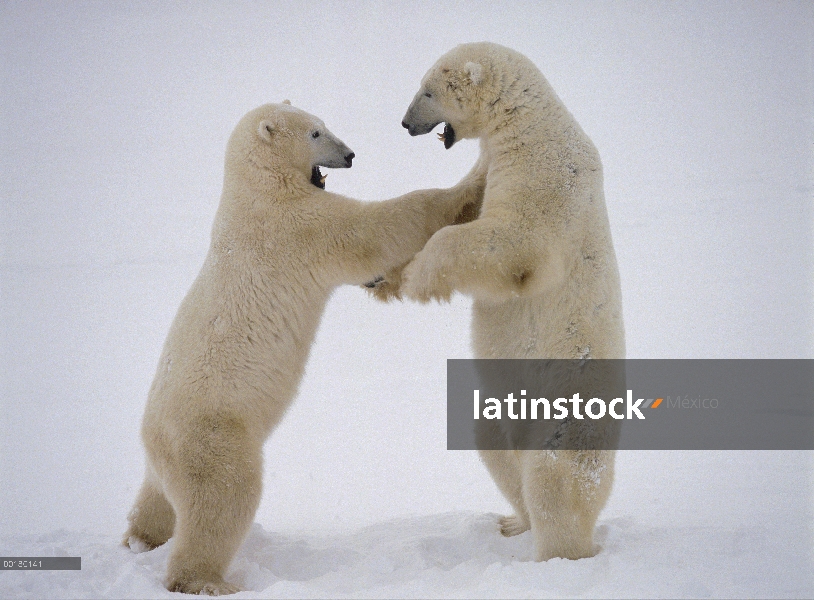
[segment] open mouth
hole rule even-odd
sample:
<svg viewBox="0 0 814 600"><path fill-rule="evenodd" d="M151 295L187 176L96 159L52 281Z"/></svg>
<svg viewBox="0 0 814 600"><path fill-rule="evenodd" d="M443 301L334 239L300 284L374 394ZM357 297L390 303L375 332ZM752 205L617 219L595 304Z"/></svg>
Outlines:
<svg viewBox="0 0 814 600"><path fill-rule="evenodd" d="M313 185L321 189L325 189L325 182L328 174L323 175L320 170L318 165L314 165L312 168L312 173L310 181Z"/></svg>
<svg viewBox="0 0 814 600"><path fill-rule="evenodd" d="M438 133L438 139L444 143L445 149L450 149L453 145L455 143L456 139L454 128L448 123L444 123L444 128L442 133Z"/></svg>

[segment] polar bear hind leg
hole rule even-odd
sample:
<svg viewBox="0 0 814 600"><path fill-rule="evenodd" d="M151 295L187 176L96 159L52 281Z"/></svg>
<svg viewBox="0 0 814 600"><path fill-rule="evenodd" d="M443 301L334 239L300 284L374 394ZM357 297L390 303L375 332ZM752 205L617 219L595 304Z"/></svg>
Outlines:
<svg viewBox="0 0 814 600"><path fill-rule="evenodd" d="M530 529L530 523L522 491L523 489L520 467L520 463L514 451L487 450L478 452L481 458L501 492L509 501L515 511L514 515L502 517L499 521L501 534L507 537L518 535Z"/></svg>
<svg viewBox="0 0 814 600"><path fill-rule="evenodd" d="M502 517L499 521L501 534L507 537L518 535L526 531L530 528L528 513L523 496L521 465L518 452L503 450L479 450L479 455L499 489L515 511L514 515ZM490 448L501 445L504 435L499 426L491 421L479 420L475 426L476 444L479 448Z"/></svg>
<svg viewBox="0 0 814 600"><path fill-rule="evenodd" d="M135 550L150 550L164 544L173 534L175 523L175 514L172 507L160 489L151 473L149 466L147 475L128 518L130 525L124 536L123 543Z"/></svg>
<svg viewBox="0 0 814 600"><path fill-rule="evenodd" d="M170 591L198 594L223 595L240 591L240 587L226 582L223 577L231 561L248 532L261 498L262 476L262 448L257 441L250 439L244 425L226 418L216 418L209 424L201 424L178 446L187 450L168 465L171 470L168 479L171 484L167 491L177 514L173 548L169 560L166 584Z"/></svg>
<svg viewBox="0 0 814 600"><path fill-rule="evenodd" d="M613 474L613 453L594 451L562 451L525 451L520 453L522 474L523 496L529 510L531 527L535 543L536 561L543 561L555 557L576 559L594 556L597 551L593 544L593 531L600 512L609 496Z"/></svg>

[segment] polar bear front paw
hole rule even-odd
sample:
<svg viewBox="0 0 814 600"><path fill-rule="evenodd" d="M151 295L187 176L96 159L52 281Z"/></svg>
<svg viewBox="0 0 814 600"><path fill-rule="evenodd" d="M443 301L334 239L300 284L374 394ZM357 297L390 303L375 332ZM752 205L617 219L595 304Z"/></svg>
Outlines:
<svg viewBox="0 0 814 600"><path fill-rule="evenodd" d="M434 300L448 302L451 297L453 290L445 274L441 272L419 254L404 270L402 274L401 294L409 298L424 303Z"/></svg>
<svg viewBox="0 0 814 600"><path fill-rule="evenodd" d="M382 284L386 283L383 276L378 276L370 281L363 284L364 287L370 289L374 289L381 286Z"/></svg>
<svg viewBox="0 0 814 600"><path fill-rule="evenodd" d="M402 276L402 271L406 263L388 271L382 276L378 276L363 285L367 292L374 298L379 301L387 303L393 300L402 300L401 288Z"/></svg>
<svg viewBox="0 0 814 600"><path fill-rule="evenodd" d="M364 287L370 296L379 301L387 303L393 300L401 300L402 298L399 284L395 284L384 278L376 278L378 279L364 284Z"/></svg>

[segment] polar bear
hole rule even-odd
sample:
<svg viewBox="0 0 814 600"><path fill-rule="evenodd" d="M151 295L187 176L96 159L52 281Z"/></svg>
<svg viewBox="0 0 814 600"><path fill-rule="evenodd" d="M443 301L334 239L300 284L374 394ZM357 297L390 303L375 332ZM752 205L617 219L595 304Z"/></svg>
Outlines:
<svg viewBox="0 0 814 600"><path fill-rule="evenodd" d="M445 130L439 136L447 149L465 137L480 139L479 168L487 168L487 183L479 216L474 221L440 229L400 274L402 282L389 292L424 302L432 299L447 300L455 290L473 296L472 336L475 358L622 359L625 353L620 283L603 192L602 166L597 150L533 63L519 52L491 43L462 44L441 57L425 76L401 124L413 135L426 134L443 121ZM532 529L537 561L557 557L575 559L594 555L593 528L610 492L613 476L613 450L535 450L517 451L481 450L481 458L517 514L501 519L501 532L508 536ZM506 435L494 421L480 420L476 429L476 439L488 442ZM613 449L619 433L614 421L596 434ZM620 385L619 379L604 382L606 391Z"/></svg>
<svg viewBox="0 0 814 600"><path fill-rule="evenodd" d="M145 480L130 514L124 543L134 548L153 548L174 537L165 585L172 591L218 595L236 592L240 588L224 581L224 573L247 532L261 498L262 445L295 396L320 318L332 290L340 284L360 284L410 259L439 228L451 223L464 205L481 199L484 181L474 174L447 190L419 190L385 202L365 203L325 191L319 167L350 167L355 154L317 118L286 103L261 106L242 117L227 145L223 191L205 264L180 307L170 329L149 394L142 425L142 437L147 456Z"/></svg>

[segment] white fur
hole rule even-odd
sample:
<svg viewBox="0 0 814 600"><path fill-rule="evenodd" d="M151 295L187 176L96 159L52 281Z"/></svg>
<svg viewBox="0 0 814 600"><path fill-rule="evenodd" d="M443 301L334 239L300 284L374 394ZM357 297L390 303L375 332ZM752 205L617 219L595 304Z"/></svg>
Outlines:
<svg viewBox="0 0 814 600"><path fill-rule="evenodd" d="M466 71L470 77L471 83L477 85L481 83L482 79L482 67L480 64L472 62L468 62L464 65Z"/></svg>
<svg viewBox="0 0 814 600"><path fill-rule="evenodd" d="M495 44L479 43L460 45L445 55L428 71L403 121L413 135L426 132L442 120L455 130L455 139L479 138L481 150L478 168L487 168L487 184L480 216L473 222L440 229L402 273L401 293L418 301L447 300L455 290L473 295L473 343L476 358L625 358L620 282L603 195L602 167L597 150L536 67L523 55ZM592 529L612 487L613 451L559 451L483 451L481 455L496 482L517 512L501 521L504 535L514 535L532 528L538 561L554 557L580 558L593 555ZM481 419L477 435L487 438L504 435L494 423ZM613 439L613 426L602 434Z"/></svg>
<svg viewBox="0 0 814 600"><path fill-rule="evenodd" d="M469 177L450 190L420 190L386 202L364 203L322 190L309 183L313 164L348 163L349 149L326 129L320 120L287 104L266 105L248 113L238 124L227 147L223 193L213 227L211 247L202 270L181 305L167 337L145 409L142 432L147 458L146 478L129 518L130 525L123 542L134 547L156 547L174 535L166 583L169 590L217 595L239 591L223 579L224 573L248 530L261 497L262 445L294 398L323 309L332 289L343 283L360 284L411 259L435 231L451 222L464 204L481 199L484 179Z"/></svg>

